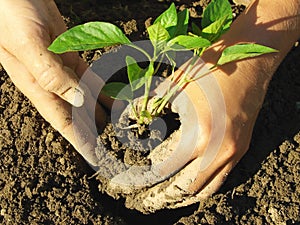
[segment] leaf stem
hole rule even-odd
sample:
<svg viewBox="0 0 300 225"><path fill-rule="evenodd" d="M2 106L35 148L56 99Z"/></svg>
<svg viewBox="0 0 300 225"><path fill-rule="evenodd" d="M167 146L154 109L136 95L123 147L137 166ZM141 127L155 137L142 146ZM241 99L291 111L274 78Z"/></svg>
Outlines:
<svg viewBox="0 0 300 225"><path fill-rule="evenodd" d="M151 56L143 49L138 46L131 43L130 44L126 44L129 46L139 51L145 55L147 57L148 61L150 61L151 63L152 59Z"/></svg>
<svg viewBox="0 0 300 225"><path fill-rule="evenodd" d="M164 59L164 55L162 55L158 63L157 67L156 67L154 72L153 75L155 75L158 71L162 63L163 57Z"/></svg>
<svg viewBox="0 0 300 225"><path fill-rule="evenodd" d="M136 120L138 120L139 117L133 103L133 101L128 101L132 109L132 111L134 115Z"/></svg>
<svg viewBox="0 0 300 225"><path fill-rule="evenodd" d="M196 62L198 58L198 57L195 53L194 56L192 58L191 62L188 67L187 69L181 77L178 83L169 91L168 92L163 98L163 100L161 104L159 105L157 110L156 111L156 115L154 116L158 116L162 111L173 95L181 88L182 88L185 83L189 82L187 79L187 77L192 68Z"/></svg>
<svg viewBox="0 0 300 225"><path fill-rule="evenodd" d="M152 82L153 74L153 72L148 78L145 83L145 89L144 93L142 106L141 110L139 120L138 120L140 124L144 122L144 114L142 113L141 112L143 112L147 110L147 108L149 97L150 90ZM154 61L151 60L149 65L149 69L151 67L153 67Z"/></svg>

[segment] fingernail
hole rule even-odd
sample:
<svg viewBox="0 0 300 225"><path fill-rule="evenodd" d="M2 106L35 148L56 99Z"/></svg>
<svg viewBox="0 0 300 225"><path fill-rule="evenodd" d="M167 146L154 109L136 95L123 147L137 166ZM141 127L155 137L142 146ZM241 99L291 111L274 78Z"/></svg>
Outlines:
<svg viewBox="0 0 300 225"><path fill-rule="evenodd" d="M84 93L83 89L78 86L79 87L72 88L70 89L65 93L63 95L67 101L71 104L76 107L81 107L83 105L84 101Z"/></svg>

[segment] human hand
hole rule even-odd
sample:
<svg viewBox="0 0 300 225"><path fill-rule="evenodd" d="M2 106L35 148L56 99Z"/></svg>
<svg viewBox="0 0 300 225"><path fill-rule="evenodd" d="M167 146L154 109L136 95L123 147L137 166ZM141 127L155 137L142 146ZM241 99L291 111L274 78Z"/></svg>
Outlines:
<svg viewBox="0 0 300 225"><path fill-rule="evenodd" d="M187 133L193 136L197 135L198 139L190 144L190 148L176 149L170 159L158 164L151 169L158 184L148 183L148 188L144 189L131 197L127 196L127 207L137 209L144 212L152 212L164 208L175 208L192 204L206 198L219 189L228 174L242 157L248 149L254 125L265 95L271 77L287 53L299 37L299 1L291 0L291 5L287 4L283 5L276 1L260 0L262 1L253 1L249 8L235 22L228 33L222 36L221 40L205 52L202 58L204 62L204 66L200 60L191 72L191 76L204 68L210 68L216 63L220 54L225 47L241 42L253 42L270 46L278 50L280 52L251 59L244 60L219 67L203 79L198 80L198 85L196 82L190 83L183 90L193 105L184 111L191 114L196 111L197 121L191 123L188 115L179 112L180 116L187 119L182 125L193 123ZM186 69L180 68L177 73L178 77ZM180 102L178 107L188 107ZM224 101L218 95L219 89ZM115 181L122 181L120 175ZM211 98L208 96L216 96Z"/></svg>
<svg viewBox="0 0 300 225"><path fill-rule="evenodd" d="M244 96L248 92L247 80L239 81L230 77L230 82L223 78L228 76L219 70L209 73L204 77L188 84L179 92L172 101L172 110L179 114L181 125L180 129L173 134L171 141L166 145L154 149L148 156L152 163L150 172L141 167L134 167L114 177L110 184L112 189L120 190L124 193L131 193L136 189L138 194L134 194L134 199L127 197L128 206L144 212L153 212L164 207L173 208L189 205L209 196L219 188L230 171L243 155L248 148L254 123L262 101L245 106L242 99L235 96L240 94ZM210 66L199 58L189 74L192 79L195 75L207 73ZM156 94L163 96L170 82L164 81L155 90ZM176 71L174 80L183 75L188 67L189 62L182 66ZM137 190L148 186L148 190L140 192ZM254 96L248 95L250 99Z"/></svg>
<svg viewBox="0 0 300 225"><path fill-rule="evenodd" d="M172 149L172 153L166 158L162 160L162 155L160 150L149 154L153 160L151 169L156 176L162 178L156 185L150 184L148 189L134 196L134 199L127 200L128 206L144 212L152 212L164 208L175 208L189 205L207 198L219 189L232 169L245 153L248 149L254 124L263 99L263 97L257 98L257 101L253 101L253 93L249 94L251 87L246 85L247 80L242 77L240 79L230 78L230 81L225 78L229 78L224 72L217 70L198 80L187 85L182 92L178 94L173 102L174 108L179 114L181 122L182 130L180 135L177 139L177 143L171 143L168 149ZM191 75L205 72L210 67L199 58L199 62L195 65L190 73ZM179 77L186 69L181 67L176 73ZM264 91L260 93L264 97Z"/></svg>
<svg viewBox="0 0 300 225"><path fill-rule="evenodd" d="M97 118L97 123L99 127L103 126L105 118L105 114L99 104L94 99L99 93L91 93L87 87L92 86L91 90L95 90L95 86L99 88L103 83L101 79L97 77L92 73L88 73L92 78L90 83L81 83L79 87L79 80L88 66L84 62L77 53L69 53L58 56L48 51L47 48L56 37L67 29L64 22L53 0L0 0L0 16L1 14L0 27L1 32L0 41L0 62L6 70L14 84L28 97L43 117L71 143L84 157L91 165L97 165L94 149L96 142L96 134L90 130L89 125L93 123L93 119L88 119L84 121L76 121L75 125L72 120L72 111L86 118Z"/></svg>

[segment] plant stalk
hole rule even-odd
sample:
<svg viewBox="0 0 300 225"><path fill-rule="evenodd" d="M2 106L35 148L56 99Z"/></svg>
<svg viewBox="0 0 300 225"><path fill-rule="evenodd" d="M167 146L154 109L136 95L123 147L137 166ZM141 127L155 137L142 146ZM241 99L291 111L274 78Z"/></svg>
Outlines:
<svg viewBox="0 0 300 225"><path fill-rule="evenodd" d="M145 89L144 93L142 106L141 111L142 112L147 110L147 108L149 97L150 90L153 76L153 74L150 75L152 76L149 76L145 84ZM143 114L140 113L140 116L138 121L141 125L144 121L144 117ZM152 63L152 66L154 62L151 59L149 67Z"/></svg>
<svg viewBox="0 0 300 225"><path fill-rule="evenodd" d="M185 71L183 75L180 79L178 83L163 97L163 101L162 102L159 106L156 112L155 116L158 116L162 111L171 98L179 89L183 87L183 85L187 83L187 77L192 68L195 64L198 58L198 56L194 54L194 55L186 71Z"/></svg>
<svg viewBox="0 0 300 225"><path fill-rule="evenodd" d="M131 43L130 44L126 44L129 46L139 51L145 55L147 57L148 61L150 61L151 63L152 59L151 56L143 49L138 46Z"/></svg>
<svg viewBox="0 0 300 225"><path fill-rule="evenodd" d="M131 108L136 120L138 120L138 115L133 103L133 101L129 101L129 103L131 107Z"/></svg>

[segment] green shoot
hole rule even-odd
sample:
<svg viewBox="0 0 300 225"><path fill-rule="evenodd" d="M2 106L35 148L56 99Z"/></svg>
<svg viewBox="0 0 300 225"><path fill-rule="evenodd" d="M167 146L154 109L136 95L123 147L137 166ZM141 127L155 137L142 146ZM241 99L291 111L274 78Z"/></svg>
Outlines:
<svg viewBox="0 0 300 225"><path fill-rule="evenodd" d="M225 48L216 65L208 72L204 74L198 74L194 77L190 77L189 74L198 58L229 29L233 19L230 3L226 0L212 0L204 10L201 25L193 23L191 25L192 30L188 32L189 22L189 13L187 9L177 12L176 7L174 3L156 19L152 25L147 28L148 35L154 51L150 53L144 49L136 45L128 39L124 33L115 25L105 22L91 22L74 27L62 34L49 46L49 50L59 54L64 52L90 50L117 45L127 45L143 53L147 58L150 64L145 68L141 68L133 57L126 56L127 73L129 81L129 85L119 82L107 83L100 92L112 98L120 100L127 101L131 107L136 120L138 124L146 124L151 122L152 118L160 115L166 105L174 95L184 87L188 82L192 82L206 75L218 66L231 62L268 53L277 52L274 49L254 43L241 43ZM149 97L153 76L157 73L163 59L167 59L172 68L171 81L173 81L174 73L176 66L176 52L193 50L194 54L186 71L174 85L170 86L163 97L157 99L149 106ZM143 87L144 89L144 95L139 107L135 106L134 96L134 92Z"/></svg>

